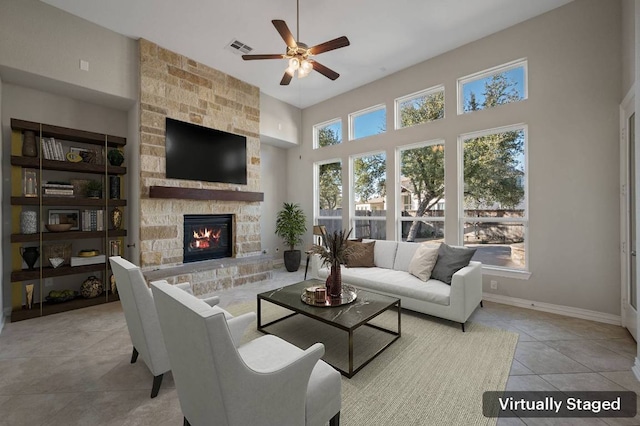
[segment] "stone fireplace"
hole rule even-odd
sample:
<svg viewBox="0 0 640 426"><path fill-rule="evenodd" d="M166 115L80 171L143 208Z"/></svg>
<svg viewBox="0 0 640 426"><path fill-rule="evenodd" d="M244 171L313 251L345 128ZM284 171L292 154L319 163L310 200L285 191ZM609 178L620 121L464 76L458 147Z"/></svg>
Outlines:
<svg viewBox="0 0 640 426"><path fill-rule="evenodd" d="M147 279L165 279L171 283L190 282L196 295L207 294L223 289L270 278L273 260L261 252L260 233L260 201L240 200L231 197L200 199L185 194L162 198L151 197L151 188L158 186L192 191L220 191L240 194L260 191L260 142L259 138L260 102L259 88L141 38L139 42L140 73L140 264ZM167 179L165 165L165 123L167 117L245 136L247 140L247 185ZM193 231L184 229L185 218L193 215L231 215L233 227L224 257L210 260L189 259L185 245L191 238ZM191 250L200 255L207 250ZM216 245L211 239L207 244Z"/></svg>
<svg viewBox="0 0 640 426"><path fill-rule="evenodd" d="M227 214L197 215L190 215L184 214L184 221L183 262L186 263L204 260L216 259L228 257L233 257L233 215Z"/></svg>

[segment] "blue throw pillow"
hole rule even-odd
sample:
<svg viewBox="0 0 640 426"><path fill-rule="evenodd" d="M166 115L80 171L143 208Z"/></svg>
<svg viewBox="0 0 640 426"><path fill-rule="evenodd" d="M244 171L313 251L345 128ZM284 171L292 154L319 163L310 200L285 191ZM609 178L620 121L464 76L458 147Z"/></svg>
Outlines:
<svg viewBox="0 0 640 426"><path fill-rule="evenodd" d="M438 258L431 274L431 279L435 279L450 285L451 283L453 274L469 264L469 262L475 253L476 249L464 248L458 248L442 243L439 248L438 253Z"/></svg>

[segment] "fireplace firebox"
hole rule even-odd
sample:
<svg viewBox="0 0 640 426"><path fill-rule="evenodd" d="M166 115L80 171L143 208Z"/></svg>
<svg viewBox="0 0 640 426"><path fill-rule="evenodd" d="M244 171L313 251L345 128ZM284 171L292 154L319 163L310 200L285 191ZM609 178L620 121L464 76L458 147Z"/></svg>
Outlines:
<svg viewBox="0 0 640 426"><path fill-rule="evenodd" d="M211 259L215 259L233 256L233 215L229 214L213 215L184 215L184 238L183 261L185 263Z"/></svg>

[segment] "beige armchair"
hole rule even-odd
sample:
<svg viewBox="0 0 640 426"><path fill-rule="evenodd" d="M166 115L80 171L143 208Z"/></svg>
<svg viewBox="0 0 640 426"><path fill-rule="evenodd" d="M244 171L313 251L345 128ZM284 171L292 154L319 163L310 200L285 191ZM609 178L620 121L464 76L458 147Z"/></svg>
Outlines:
<svg viewBox="0 0 640 426"><path fill-rule="evenodd" d="M243 332L255 319L255 312L229 319L198 299L164 282L152 282L151 286L177 389L186 425L200 426L215 424L221 426L244 426L249 425L272 426L324 426L328 422L333 426L338 426L341 406L341 377L338 372L320 359L324 352L324 345L317 343L304 351L272 335L262 336L242 345L237 345Z"/></svg>

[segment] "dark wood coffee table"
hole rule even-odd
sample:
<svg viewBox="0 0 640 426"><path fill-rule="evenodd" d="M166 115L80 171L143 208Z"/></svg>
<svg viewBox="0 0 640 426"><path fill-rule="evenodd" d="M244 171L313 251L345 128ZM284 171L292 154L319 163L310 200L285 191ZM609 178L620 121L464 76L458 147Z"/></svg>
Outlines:
<svg viewBox="0 0 640 426"><path fill-rule="evenodd" d="M319 307L306 304L300 299L305 288L325 284L321 281L313 279L300 282L292 285L261 293L257 295L257 330L269 334L266 328L298 315L302 315L324 323L348 333L348 369L344 370L328 361L335 368L349 379L381 353L401 336L401 304L400 299L351 287L357 294L357 299L352 303L340 306L330 307ZM371 327L394 337L357 366L354 366L354 332L362 326ZM294 312L290 314L265 324L262 323L262 301L266 301L287 309ZM369 323L373 318L394 307L397 311L397 330L391 330Z"/></svg>

